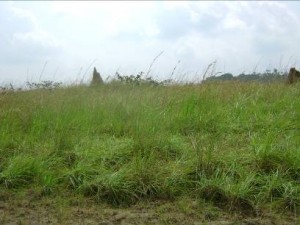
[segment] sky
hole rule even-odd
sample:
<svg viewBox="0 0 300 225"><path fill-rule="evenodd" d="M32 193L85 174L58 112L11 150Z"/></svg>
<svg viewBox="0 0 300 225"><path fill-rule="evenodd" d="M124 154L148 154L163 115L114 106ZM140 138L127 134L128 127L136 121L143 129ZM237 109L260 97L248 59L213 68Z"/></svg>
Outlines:
<svg viewBox="0 0 300 225"><path fill-rule="evenodd" d="M158 80L171 79L179 81L201 81L208 65L214 62L215 68L206 74L212 75L230 72L237 75L241 73L263 72L268 69L277 69L283 71L293 66L300 67L300 2L295 1L153 1L28 1L0 1L0 86L7 83L18 84L48 80L67 83L89 82L94 65L104 80L109 80L118 72L122 75L138 74L143 71Z"/></svg>

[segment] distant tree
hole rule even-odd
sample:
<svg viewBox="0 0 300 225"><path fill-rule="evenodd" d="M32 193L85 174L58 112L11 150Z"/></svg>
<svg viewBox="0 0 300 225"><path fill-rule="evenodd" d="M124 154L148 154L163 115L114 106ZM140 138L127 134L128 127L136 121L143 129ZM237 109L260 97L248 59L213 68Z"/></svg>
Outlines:
<svg viewBox="0 0 300 225"><path fill-rule="evenodd" d="M219 76L211 76L205 79L205 81L214 81L223 80L221 81L229 80L233 80L234 78L234 76L230 73L225 73Z"/></svg>
<svg viewBox="0 0 300 225"><path fill-rule="evenodd" d="M284 78L288 75L287 74L283 72L279 72L277 69L273 69L273 71L269 70L264 71L266 72L260 73L256 73L254 72L250 74L242 73L236 76L234 76L230 73L225 73L219 76L214 76L208 77L205 81L205 82L212 81L224 81L228 80L245 81L245 82L250 81L269 82L281 80L286 79Z"/></svg>
<svg viewBox="0 0 300 225"><path fill-rule="evenodd" d="M232 74L230 73L226 73L219 76L219 78L223 80L232 80L234 78Z"/></svg>

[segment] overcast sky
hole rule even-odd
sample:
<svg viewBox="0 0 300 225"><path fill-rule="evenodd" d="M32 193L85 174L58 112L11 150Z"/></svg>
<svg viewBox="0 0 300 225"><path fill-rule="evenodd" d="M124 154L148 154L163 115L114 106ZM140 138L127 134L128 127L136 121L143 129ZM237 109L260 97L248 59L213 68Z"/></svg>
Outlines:
<svg viewBox="0 0 300 225"><path fill-rule="evenodd" d="M172 78L177 80L188 79L200 79L206 68L211 62L216 61L216 72L230 72L236 74L244 72L259 72L275 68L283 70L291 66L300 67L300 2L274 1L259 2L243 1L239 2L219 1L212 2L194 1L165 1L133 1L129 2L105 1L68 1L6 2L0 1L0 85L8 82L17 83L34 82L40 80L50 80L66 82L77 82L82 79L88 81L91 77L93 66L96 66L104 79L114 75L116 71L124 75L136 74L141 71L147 72L152 61L159 53L164 52L157 59L152 67L151 74L154 78L167 79L171 76L174 66L178 65Z"/></svg>

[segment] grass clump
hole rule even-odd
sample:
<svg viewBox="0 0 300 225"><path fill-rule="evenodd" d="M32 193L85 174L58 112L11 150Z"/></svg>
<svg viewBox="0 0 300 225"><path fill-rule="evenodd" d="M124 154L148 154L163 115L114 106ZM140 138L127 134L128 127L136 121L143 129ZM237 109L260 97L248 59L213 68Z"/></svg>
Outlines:
<svg viewBox="0 0 300 225"><path fill-rule="evenodd" d="M14 188L19 187L33 183L34 179L36 179L39 174L43 168L41 162L37 160L37 159L27 155L19 155L10 159L2 169L1 173L0 174L0 182L4 184L6 188Z"/></svg>

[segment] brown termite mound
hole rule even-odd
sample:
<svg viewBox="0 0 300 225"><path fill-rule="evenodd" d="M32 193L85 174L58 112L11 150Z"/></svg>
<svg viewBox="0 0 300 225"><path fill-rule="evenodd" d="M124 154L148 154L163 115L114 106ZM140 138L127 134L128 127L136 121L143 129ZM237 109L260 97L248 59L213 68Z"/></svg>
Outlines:
<svg viewBox="0 0 300 225"><path fill-rule="evenodd" d="M96 67L94 67L92 80L91 82L91 86L95 86L100 85L104 83L102 78L100 74L97 70Z"/></svg>
<svg viewBox="0 0 300 225"><path fill-rule="evenodd" d="M295 83L296 82L300 79L300 72L293 67L291 68L290 69L288 76L288 83L291 84Z"/></svg>

